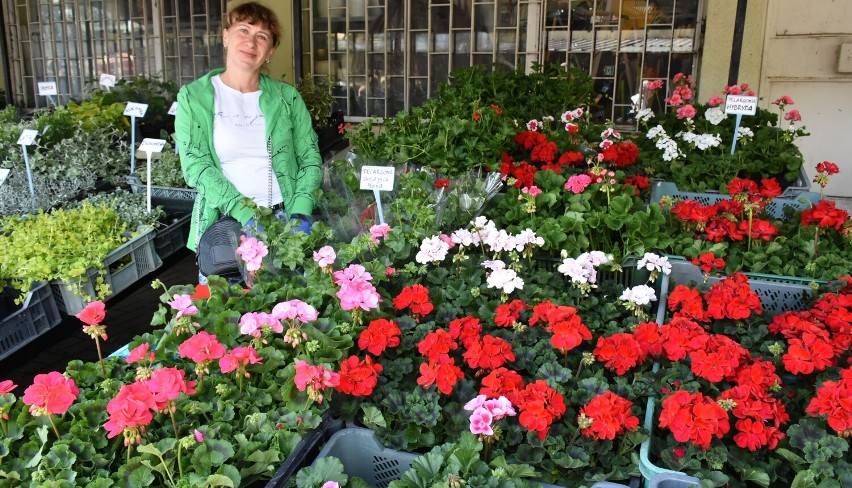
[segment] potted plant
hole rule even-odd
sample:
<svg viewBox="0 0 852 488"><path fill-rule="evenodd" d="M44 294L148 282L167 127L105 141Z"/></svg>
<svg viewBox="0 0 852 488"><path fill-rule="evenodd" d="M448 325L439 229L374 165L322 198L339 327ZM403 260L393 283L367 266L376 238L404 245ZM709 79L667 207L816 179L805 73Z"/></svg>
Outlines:
<svg viewBox="0 0 852 488"><path fill-rule="evenodd" d="M343 112L333 110L335 101L331 94L331 77L306 76L300 81L297 88L305 103L311 116L314 128L318 137L318 147L324 160L329 160L335 152L344 148L348 145L344 139L345 129L344 125Z"/></svg>
<svg viewBox="0 0 852 488"><path fill-rule="evenodd" d="M756 115L743 117L737 129L735 120L724 113L725 98L713 95L706 103L698 103L691 76L679 73L673 77L671 95L665 99L668 110L665 114L655 114L649 109L641 109L636 117L642 129L634 139L640 150L640 165L652 169L654 177L674 182L682 190L703 192L709 190L722 191L728 182L735 177L755 179L774 177L785 187L797 181L803 161L802 154L794 143L797 138L808 135L803 126L796 125L802 120L798 110L785 111L794 101L787 95L773 102L773 110L758 108ZM746 84L724 87L723 95L754 95L753 91ZM662 81L652 86L652 96L656 97L664 85ZM736 150L730 153L736 137Z"/></svg>
<svg viewBox="0 0 852 488"><path fill-rule="evenodd" d="M666 299L672 317L660 328L654 356L662 363L656 381L655 398L663 401L653 409L649 460L654 464L701 478L706 486L799 486L803 483L841 486L852 479L852 468L843 458L847 449L849 410L840 398L848 398L850 372L846 359L850 351L850 331L846 322L835 320L848 315L850 303L848 281L835 282L813 301L798 299L794 309L776 306L777 291L760 290L778 283L752 283L742 274L737 274L696 287L678 284Z"/></svg>

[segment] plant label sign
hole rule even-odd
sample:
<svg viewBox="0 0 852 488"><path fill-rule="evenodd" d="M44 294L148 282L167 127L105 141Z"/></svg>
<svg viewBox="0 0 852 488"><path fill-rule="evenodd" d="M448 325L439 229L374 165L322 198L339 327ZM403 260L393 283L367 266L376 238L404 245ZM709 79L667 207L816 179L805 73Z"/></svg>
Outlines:
<svg viewBox="0 0 852 488"><path fill-rule="evenodd" d="M394 186L395 172L395 168L391 166L363 166L361 170L360 189L363 190L392 191Z"/></svg>
<svg viewBox="0 0 852 488"><path fill-rule="evenodd" d="M124 111L123 115L133 117L144 117L145 113L146 113L148 108L148 104L139 103L133 102L128 102Z"/></svg>
<svg viewBox="0 0 852 488"><path fill-rule="evenodd" d="M725 110L725 114L756 115L758 96L728 95L726 99Z"/></svg>
<svg viewBox="0 0 852 488"><path fill-rule="evenodd" d="M47 81L45 82L38 82L38 87L39 95L44 96L48 96L57 95L57 87L55 81Z"/></svg>
<svg viewBox="0 0 852 488"><path fill-rule="evenodd" d="M11 171L11 169L1 168L0 169L0 186L2 186Z"/></svg>
<svg viewBox="0 0 852 488"><path fill-rule="evenodd" d="M172 102L172 103L168 111L168 115L172 115L172 116L176 115L177 106L177 102Z"/></svg>
<svg viewBox="0 0 852 488"><path fill-rule="evenodd" d="M24 129L21 134L17 142L17 144L24 146L31 145L35 140L38 134L38 131L33 129Z"/></svg>
<svg viewBox="0 0 852 488"><path fill-rule="evenodd" d="M149 154L153 154L160 153L165 145L166 141L162 139L145 138L140 144L138 150L139 153Z"/></svg>
<svg viewBox="0 0 852 488"><path fill-rule="evenodd" d="M99 84L104 87L109 88L114 87L116 83L116 76L110 74L102 73L99 78Z"/></svg>

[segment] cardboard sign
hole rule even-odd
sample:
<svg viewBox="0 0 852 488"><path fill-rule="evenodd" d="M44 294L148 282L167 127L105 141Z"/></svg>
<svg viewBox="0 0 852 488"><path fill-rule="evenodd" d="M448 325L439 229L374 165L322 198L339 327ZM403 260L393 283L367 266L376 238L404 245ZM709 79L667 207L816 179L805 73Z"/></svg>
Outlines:
<svg viewBox="0 0 852 488"><path fill-rule="evenodd" d="M44 96L57 95L57 87L55 81L49 81L45 82L38 82L38 87L39 95Z"/></svg>
<svg viewBox="0 0 852 488"><path fill-rule="evenodd" d="M0 168L0 186L2 186L12 169L8 169Z"/></svg>
<svg viewBox="0 0 852 488"><path fill-rule="evenodd" d="M133 102L128 102L124 111L123 115L127 116L138 117L144 117L148 107L148 104L139 103Z"/></svg>
<svg viewBox="0 0 852 488"><path fill-rule="evenodd" d="M360 189L365 190L392 191L394 186L395 172L395 168L391 166L363 166L361 170Z"/></svg>
<svg viewBox="0 0 852 488"><path fill-rule="evenodd" d="M756 113L758 97L754 96L732 95L728 95L726 99L725 109L725 113L728 114L754 115Z"/></svg>
<svg viewBox="0 0 852 488"><path fill-rule="evenodd" d="M99 78L99 84L107 88L114 87L116 83L116 76L110 74L102 73Z"/></svg>
<svg viewBox="0 0 852 488"><path fill-rule="evenodd" d="M153 154L160 153L165 145L166 141L162 139L145 138L139 145L138 152L147 154L149 153Z"/></svg>
<svg viewBox="0 0 852 488"><path fill-rule="evenodd" d="M35 140L38 134L38 131L33 129L24 129L21 134L16 144L27 146L32 144Z"/></svg>
<svg viewBox="0 0 852 488"><path fill-rule="evenodd" d="M175 115L177 110L177 102L173 102L170 107L168 111L168 115Z"/></svg>

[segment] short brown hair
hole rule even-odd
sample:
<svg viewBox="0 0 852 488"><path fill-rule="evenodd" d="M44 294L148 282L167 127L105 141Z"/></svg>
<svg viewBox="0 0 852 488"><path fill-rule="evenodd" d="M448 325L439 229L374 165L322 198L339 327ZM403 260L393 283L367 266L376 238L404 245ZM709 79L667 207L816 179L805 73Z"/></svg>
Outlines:
<svg viewBox="0 0 852 488"><path fill-rule="evenodd" d="M240 22L246 22L252 25L258 24L271 32L273 44L273 48L279 46L281 35L281 26L275 13L267 7L257 2L248 2L239 5L230 10L227 15L224 22L224 29L228 29L234 24Z"/></svg>

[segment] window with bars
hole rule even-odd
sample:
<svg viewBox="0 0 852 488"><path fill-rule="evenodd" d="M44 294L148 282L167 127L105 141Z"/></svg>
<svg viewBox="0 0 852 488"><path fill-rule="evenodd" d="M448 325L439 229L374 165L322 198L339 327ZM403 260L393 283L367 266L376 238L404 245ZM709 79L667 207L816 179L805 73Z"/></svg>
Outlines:
<svg viewBox="0 0 852 488"><path fill-rule="evenodd" d="M302 61L306 74L331 78L336 104L353 120L369 117L386 117L418 105L436 93L438 84L447 80L451 71L473 65L491 66L495 70L531 69L534 63L579 67L593 77L597 94L592 112L597 120L610 120L620 125L633 125L632 112L647 103L643 87L653 79L670 80L676 72L694 73L700 49L701 0L303 0L302 5Z"/></svg>
<svg viewBox="0 0 852 488"><path fill-rule="evenodd" d="M156 77L182 84L195 79L215 67L224 64L220 40L223 14L226 10L226 0L2 0L7 40L7 52L14 104L25 107L46 107L49 101L38 95L37 82L56 80L59 104L81 97L87 87L92 87L101 73L113 74L119 79L137 75Z"/></svg>

